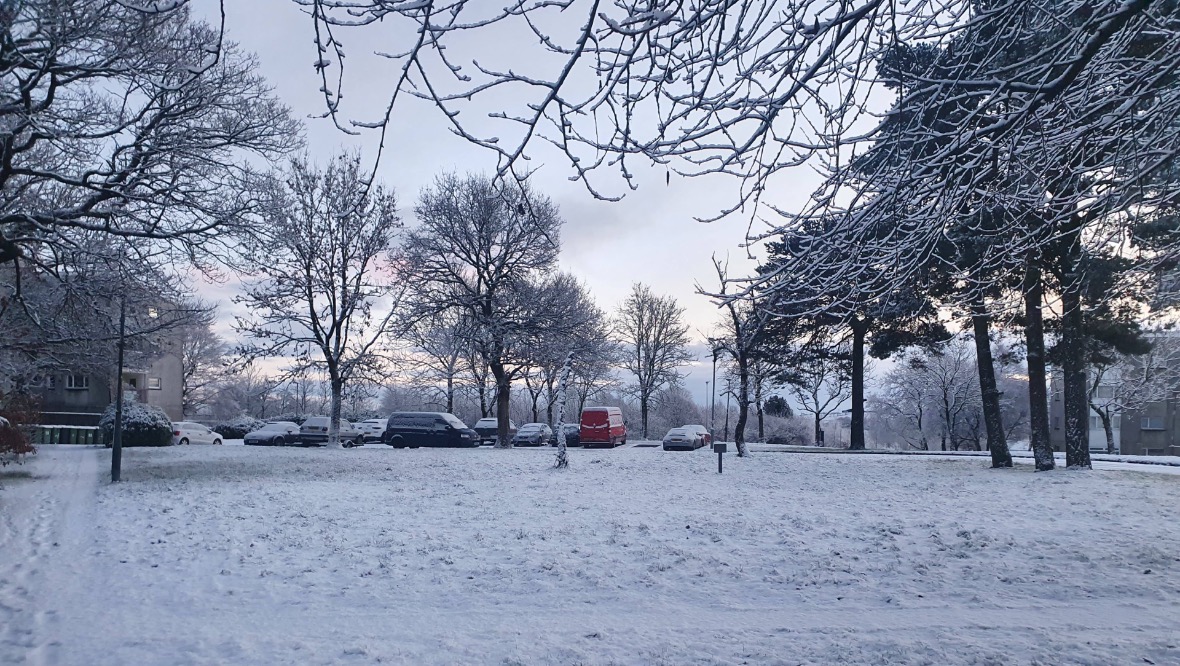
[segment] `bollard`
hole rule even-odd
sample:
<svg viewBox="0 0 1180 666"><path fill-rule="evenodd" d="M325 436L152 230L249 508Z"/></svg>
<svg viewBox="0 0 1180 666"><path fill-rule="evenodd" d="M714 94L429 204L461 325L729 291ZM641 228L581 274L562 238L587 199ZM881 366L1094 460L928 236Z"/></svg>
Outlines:
<svg viewBox="0 0 1180 666"><path fill-rule="evenodd" d="M727 451L727 443L714 443L713 447L718 456L718 472L719 474L723 473L723 459L722 454Z"/></svg>

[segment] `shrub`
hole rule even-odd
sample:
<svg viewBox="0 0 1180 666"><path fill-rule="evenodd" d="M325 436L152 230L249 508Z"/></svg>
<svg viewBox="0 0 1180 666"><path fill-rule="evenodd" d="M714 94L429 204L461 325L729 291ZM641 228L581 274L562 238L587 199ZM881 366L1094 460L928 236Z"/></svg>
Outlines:
<svg viewBox="0 0 1180 666"><path fill-rule="evenodd" d="M168 446L172 444L173 429L171 421L164 411L158 407L141 403L132 402L123 404L123 413L122 446ZM115 419L115 405L111 403L103 413L98 424L108 447L112 445Z"/></svg>
<svg viewBox="0 0 1180 666"><path fill-rule="evenodd" d="M31 443L28 430L29 425L40 422L40 414L35 401L24 395L5 395L0 392L0 468L12 462L21 462L22 456L37 453Z"/></svg>
<svg viewBox="0 0 1180 666"><path fill-rule="evenodd" d="M245 415L241 415L227 421L219 423L212 428L216 432L221 435L225 439L242 439L247 433L260 428L267 422Z"/></svg>

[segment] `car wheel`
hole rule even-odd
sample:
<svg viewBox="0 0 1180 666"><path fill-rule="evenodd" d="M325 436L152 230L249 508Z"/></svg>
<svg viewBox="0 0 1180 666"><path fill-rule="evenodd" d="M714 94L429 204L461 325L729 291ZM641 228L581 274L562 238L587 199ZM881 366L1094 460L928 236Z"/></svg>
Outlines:
<svg viewBox="0 0 1180 666"><path fill-rule="evenodd" d="M405 448L405 444L403 438L399 437L393 437L386 443L390 446L396 448Z"/></svg>
<svg viewBox="0 0 1180 666"><path fill-rule="evenodd" d="M218 439L216 439L213 441L213 445L220 445L222 444L222 440Z"/></svg>
<svg viewBox="0 0 1180 666"><path fill-rule="evenodd" d="M179 441L179 445L187 445L191 442L186 438L181 438Z"/></svg>

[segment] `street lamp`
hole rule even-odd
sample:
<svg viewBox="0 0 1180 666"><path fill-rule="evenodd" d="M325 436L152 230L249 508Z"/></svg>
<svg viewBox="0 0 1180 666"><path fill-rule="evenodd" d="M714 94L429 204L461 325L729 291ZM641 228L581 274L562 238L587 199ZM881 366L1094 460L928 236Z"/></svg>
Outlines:
<svg viewBox="0 0 1180 666"><path fill-rule="evenodd" d="M716 366L718 349L715 346L712 350L712 358L713 362L712 369L712 391L710 395L710 420L709 431L711 437L715 432L715 410L716 402L715 398L716 384Z"/></svg>
<svg viewBox="0 0 1180 666"><path fill-rule="evenodd" d="M116 386L117 390L115 418L112 442L111 477L112 484L120 481L121 466L123 399L123 382L125 339L125 294L120 299L120 310L117 364L117 377Z"/></svg>

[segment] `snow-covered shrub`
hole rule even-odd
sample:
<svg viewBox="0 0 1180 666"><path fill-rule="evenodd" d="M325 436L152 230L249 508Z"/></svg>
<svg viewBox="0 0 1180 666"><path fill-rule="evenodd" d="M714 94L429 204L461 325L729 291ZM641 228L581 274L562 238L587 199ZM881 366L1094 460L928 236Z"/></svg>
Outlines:
<svg viewBox="0 0 1180 666"><path fill-rule="evenodd" d="M172 444L173 425L166 413L158 407L141 403L131 402L123 404L122 446L168 446ZM103 413L98 424L108 448L112 444L114 428L116 405L111 403Z"/></svg>
<svg viewBox="0 0 1180 666"><path fill-rule="evenodd" d="M260 428L265 425L266 422L247 415L242 415L217 424L212 429L226 439L242 439L247 433Z"/></svg>

